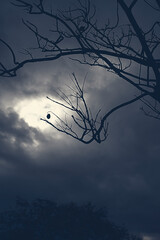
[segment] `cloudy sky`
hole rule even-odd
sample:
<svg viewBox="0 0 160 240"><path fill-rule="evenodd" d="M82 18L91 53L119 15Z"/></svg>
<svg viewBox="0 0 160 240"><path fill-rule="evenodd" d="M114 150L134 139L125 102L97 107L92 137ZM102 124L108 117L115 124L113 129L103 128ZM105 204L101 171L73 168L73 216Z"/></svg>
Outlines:
<svg viewBox="0 0 160 240"><path fill-rule="evenodd" d="M17 77L11 78L0 78L0 209L8 208L14 204L17 195L29 200L37 198L51 199L60 202L67 202L72 201L80 203L90 201L97 206L104 206L108 209L110 218L119 224L124 224L130 231L143 235L145 240L156 240L160 238L159 224L160 220L160 176L159 172L160 166L160 143L159 139L160 125L159 121L145 116L140 109L142 103L138 102L122 109L113 114L109 119L109 130L107 140L101 144L94 143L86 145L58 132L40 120L50 110L63 117L63 111L46 99L47 95L55 97L55 90L59 87L64 89L66 84L71 85L70 77L73 71L81 83L87 74L85 89L89 104L95 110L100 108L104 111L129 98L134 98L135 90L118 78L102 69L83 66L63 57L55 62L27 65L17 73ZM9 0L2 0L0 16L1 38L8 42L15 50L21 59L26 57L22 53L26 47L34 45L34 38L21 22L21 18L27 19L29 17L26 13L10 4ZM98 18L103 22L105 14L113 19L115 1L95 1ZM5 63L10 64L10 57L5 47L1 45L1 58ZM143 17L140 8L137 14L140 20L146 21L144 12ZM54 7L65 5L63 0L54 2ZM46 22L39 19L40 26L45 27ZM68 5L74 1L67 1Z"/></svg>

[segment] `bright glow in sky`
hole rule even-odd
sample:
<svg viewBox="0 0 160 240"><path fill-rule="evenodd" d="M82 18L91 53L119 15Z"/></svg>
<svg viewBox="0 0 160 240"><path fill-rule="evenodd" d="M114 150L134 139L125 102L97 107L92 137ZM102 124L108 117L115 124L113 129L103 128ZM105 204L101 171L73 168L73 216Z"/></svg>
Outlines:
<svg viewBox="0 0 160 240"><path fill-rule="evenodd" d="M143 240L155 240L151 237L147 236L143 236Z"/></svg>
<svg viewBox="0 0 160 240"><path fill-rule="evenodd" d="M38 98L30 99L25 99L19 102L15 105L14 110L19 114L20 118L24 119L27 124L32 127L38 128L41 130L45 130L51 127L51 126L46 123L45 122L40 120L40 118L46 118L47 112L50 111L54 112L55 113L59 116L62 115L63 112L61 108L57 105L53 103L49 100L46 98L40 97Z"/></svg>

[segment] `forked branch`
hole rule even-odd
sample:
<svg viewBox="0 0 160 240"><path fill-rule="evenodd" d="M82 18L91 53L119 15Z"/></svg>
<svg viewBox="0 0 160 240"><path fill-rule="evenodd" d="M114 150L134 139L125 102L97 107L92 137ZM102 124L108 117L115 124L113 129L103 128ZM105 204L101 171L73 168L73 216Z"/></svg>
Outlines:
<svg viewBox="0 0 160 240"><path fill-rule="evenodd" d="M141 94L130 100L115 107L105 114L100 117L100 109L93 117L84 95L83 87L80 86L74 74L73 75L73 81L74 87L69 87L71 94L69 96L60 90L58 94L61 100L60 102L48 97L49 100L67 110L71 117L69 121L67 118L63 119L52 112L54 121L50 122L51 113L48 113L48 118L42 120L49 124L59 131L71 136L81 142L88 143L95 141L99 143L104 141L107 137L108 131L108 117L117 110L138 100L141 99L145 105L149 108L149 111L143 110L144 113L149 116L156 116L155 118L159 119L159 112L158 107L151 104L142 97L148 96L158 104L160 104L160 60L159 56L160 46L160 22L159 18L149 24L147 31L139 21L134 10L140 4L150 6L151 14L160 12L160 0L155 0L150 5L151 1L145 0L141 1L135 0L131 0L129 4L127 0L116 0L115 18L110 21L108 20L103 26L97 22L95 9L91 4L91 0L77 0L78 4L75 8L72 7L67 10L55 12L46 7L43 0L32 1L20 0L13 0L13 4L17 7L24 9L31 15L42 16L52 21L51 28L47 25L44 32L39 25L31 21L23 20L25 27L32 33L35 38L36 47L24 50L26 58L20 61L19 60L11 46L3 40L0 40L1 43L9 50L12 62L12 66L6 66L3 61L0 64L0 76L5 77L12 77L16 76L18 71L29 63L34 63L54 61L62 57L67 57L81 64L103 68L107 71L111 72L137 90L139 90ZM121 18L119 8L124 16ZM150 111L154 111L155 115L150 113ZM122 23L126 18L126 24ZM45 32L48 28L48 33Z"/></svg>
<svg viewBox="0 0 160 240"><path fill-rule="evenodd" d="M97 111L94 118L85 98L84 89L84 83L81 87L74 73L72 78L73 87L68 86L70 93L69 95L60 90L57 93L61 100L60 102L49 97L46 98L54 103L68 111L67 112L64 120L52 111L48 111L46 118L40 118L45 122L50 125L57 130L74 138L86 144L88 144L94 141L98 143L105 141L108 135L108 123L107 121L109 116L114 112L146 96L146 92L136 97L113 108L109 111L103 116L100 116L101 109ZM66 118L70 115L70 119Z"/></svg>

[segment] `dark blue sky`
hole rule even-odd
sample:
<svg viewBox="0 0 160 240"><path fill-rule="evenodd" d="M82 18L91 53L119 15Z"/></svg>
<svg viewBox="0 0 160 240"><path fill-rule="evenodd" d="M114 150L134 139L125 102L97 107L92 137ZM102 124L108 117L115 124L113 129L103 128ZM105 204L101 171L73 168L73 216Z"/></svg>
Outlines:
<svg viewBox="0 0 160 240"><path fill-rule="evenodd" d="M37 108L41 109L39 99L45 99L46 95L54 96L54 90L58 87L64 87L64 82L70 84L70 74L74 71L82 82L87 72L86 89L89 104L96 109L102 107L103 111L108 110L119 102L135 96L136 91L117 77L104 70L81 65L64 58L51 63L46 63L27 65L17 73L17 77L11 78L0 78L0 191L0 203L2 209L13 205L17 196L23 197L27 199L44 198L62 202L74 201L80 203L89 201L98 206L105 206L108 210L111 219L118 223L123 224L130 230L145 236L153 236L149 240L158 240L160 236L159 224L160 220L160 177L159 173L160 163L160 143L159 139L160 121L145 116L140 109L142 103L138 102L120 110L112 115L109 119L109 135L106 141L99 145L95 143L85 145L70 138L57 133L53 128L42 129L42 123L37 120L37 126L33 126L21 113L24 106L37 99ZM0 12L1 38L7 41L17 52L19 58L25 57L19 52L34 43L34 38L21 22L21 18L26 19L30 17L20 9L15 8L8 0L2 2ZM97 17L102 23L107 16L113 19L115 15L115 1L98 1L93 1L97 7ZM158 14L149 14L149 5L144 8L137 7L135 12L142 26L147 27L146 22L154 21ZM10 57L4 46L1 46L1 59L10 65ZM74 1L55 1L55 5L59 6L68 5ZM37 19L42 28L46 26L47 20ZM34 113L35 109L31 107L29 114ZM21 110L17 107L21 103Z"/></svg>

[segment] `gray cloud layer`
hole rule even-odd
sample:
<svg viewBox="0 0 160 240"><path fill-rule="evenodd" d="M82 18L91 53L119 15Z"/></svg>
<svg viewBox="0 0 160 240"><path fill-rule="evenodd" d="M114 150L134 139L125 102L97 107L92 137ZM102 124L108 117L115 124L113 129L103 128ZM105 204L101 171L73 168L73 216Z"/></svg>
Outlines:
<svg viewBox="0 0 160 240"><path fill-rule="evenodd" d="M54 96L54 89L64 84L69 82L69 73L72 73L74 68L78 77L82 79L88 71L86 85L86 89L89 96L89 104L97 109L101 106L108 110L119 102L133 96L135 92L122 82L101 70L90 69L80 66L68 60L64 59L51 64L48 64L27 66L18 74L17 78L8 79L4 78L0 80L0 99L1 103L0 118L0 178L1 200L1 208L10 206L17 195L30 199L40 197L53 199L61 202L66 201L74 201L78 202L91 201L96 204L107 207L111 216L115 221L126 224L128 228L133 231L148 234L159 234L160 210L159 206L160 198L159 187L160 189L160 177L159 172L160 164L159 160L160 150L159 134L160 126L159 121L147 117L138 109L142 105L140 102L129 106L119 111L109 118L109 134L108 139L101 145L93 144L86 146L67 137L59 137L60 135L51 128L50 133L41 131L29 126L13 109L16 104L24 99L27 99L39 96L43 98L48 94Z"/></svg>

